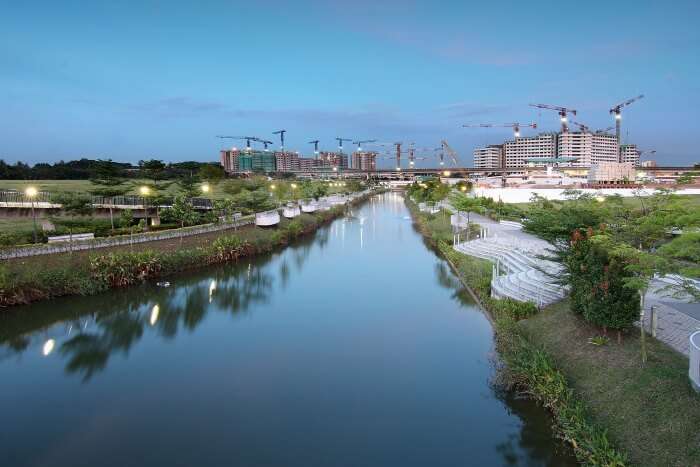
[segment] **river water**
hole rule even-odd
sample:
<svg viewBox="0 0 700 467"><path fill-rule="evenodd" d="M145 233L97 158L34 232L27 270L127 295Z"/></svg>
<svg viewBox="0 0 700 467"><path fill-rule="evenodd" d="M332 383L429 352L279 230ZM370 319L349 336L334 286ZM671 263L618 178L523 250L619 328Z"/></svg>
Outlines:
<svg viewBox="0 0 700 467"><path fill-rule="evenodd" d="M23 307L0 317L0 466L129 466L134 465L337 466L572 465L570 454L553 438L546 413L534 404L493 387L493 334L489 323L441 259L428 249L414 229L400 193L378 195L309 238L273 255L171 278L169 289L148 284L89 297L65 298Z"/></svg>

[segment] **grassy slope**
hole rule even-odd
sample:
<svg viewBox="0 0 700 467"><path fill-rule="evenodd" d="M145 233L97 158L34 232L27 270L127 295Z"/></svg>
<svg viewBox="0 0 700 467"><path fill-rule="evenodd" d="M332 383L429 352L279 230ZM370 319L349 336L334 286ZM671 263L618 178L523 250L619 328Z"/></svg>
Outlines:
<svg viewBox="0 0 700 467"><path fill-rule="evenodd" d="M641 366L638 334L626 336L621 346L614 342L600 348L587 343L589 338L600 334L599 330L589 325L569 311L568 303L564 301L551 306L532 318L520 321L518 325L536 345L544 347L577 395L590 411L595 423L607 429L611 440L628 454L633 464L668 466L700 465L700 396L694 393L688 381L688 359L659 341L647 337L648 361L645 367ZM456 267L460 276L479 294L487 294L492 265L486 261L460 254L449 248L442 253L447 255ZM444 218L439 215L419 225L420 230L434 239L451 236Z"/></svg>
<svg viewBox="0 0 700 467"><path fill-rule="evenodd" d="M572 387L586 402L597 422L608 429L611 439L628 453L632 462L641 465L677 466L700 465L700 396L694 393L688 381L688 359L657 340L647 337L649 359L645 367L641 365L639 339L637 334L625 337L621 346L614 342L598 347L588 343L588 338L601 334L599 330L591 326L569 311L568 303L564 301L550 307L535 317L520 322L519 326L534 340L543 345L566 376Z"/></svg>

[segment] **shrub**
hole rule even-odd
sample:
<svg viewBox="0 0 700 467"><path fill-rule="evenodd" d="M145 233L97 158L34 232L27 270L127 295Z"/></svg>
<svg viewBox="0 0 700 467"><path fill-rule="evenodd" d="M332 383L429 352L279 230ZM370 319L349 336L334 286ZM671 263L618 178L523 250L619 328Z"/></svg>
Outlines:
<svg viewBox="0 0 700 467"><path fill-rule="evenodd" d="M518 301L510 298L498 299L489 298L487 306L494 315L499 316L506 316L514 321L518 321L532 316L538 312L538 308L534 303Z"/></svg>
<svg viewBox="0 0 700 467"><path fill-rule="evenodd" d="M242 252L243 251L244 243L237 235L227 235L217 238L213 243L213 254L215 261L220 262L230 261L238 259Z"/></svg>
<svg viewBox="0 0 700 467"><path fill-rule="evenodd" d="M302 234L304 230L304 226L300 220L296 219L288 223L286 227L288 233L290 238L295 238Z"/></svg>
<svg viewBox="0 0 700 467"><path fill-rule="evenodd" d="M90 257L90 264L91 276L99 282L111 287L118 287L133 284L159 274L162 268L160 260L158 256L155 252L147 250L142 252L111 253L104 255L94 255Z"/></svg>

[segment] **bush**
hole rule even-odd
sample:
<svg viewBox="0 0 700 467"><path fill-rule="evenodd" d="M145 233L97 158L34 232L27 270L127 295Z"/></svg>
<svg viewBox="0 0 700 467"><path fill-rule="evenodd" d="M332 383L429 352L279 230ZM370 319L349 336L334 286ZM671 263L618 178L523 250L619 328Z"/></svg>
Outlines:
<svg viewBox="0 0 700 467"><path fill-rule="evenodd" d="M217 238L213 243L213 254L217 262L221 262L237 260L243 251L244 243L237 235L228 235Z"/></svg>
<svg viewBox="0 0 700 467"><path fill-rule="evenodd" d="M495 316L506 316L515 321L528 318L534 315L539 311L535 303L518 301L510 298L498 299L489 298L486 305Z"/></svg>
<svg viewBox="0 0 700 467"><path fill-rule="evenodd" d="M94 255L90 257L90 267L92 277L100 283L110 287L118 287L133 284L159 274L162 268L161 260L155 252L147 250L142 252L111 253L104 255Z"/></svg>
<svg viewBox="0 0 700 467"><path fill-rule="evenodd" d="M286 227L288 233L290 238L295 238L302 234L304 230L304 226L300 220L296 219L288 223Z"/></svg>

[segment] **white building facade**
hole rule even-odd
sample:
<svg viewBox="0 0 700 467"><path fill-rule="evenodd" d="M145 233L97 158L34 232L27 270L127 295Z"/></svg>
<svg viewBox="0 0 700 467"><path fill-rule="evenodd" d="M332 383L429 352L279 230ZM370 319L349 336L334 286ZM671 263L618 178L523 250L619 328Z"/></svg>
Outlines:
<svg viewBox="0 0 700 467"><path fill-rule="evenodd" d="M474 163L474 167L478 169L482 169L501 168L502 164L503 146L499 145L491 145L483 148L477 148L473 151Z"/></svg>
<svg viewBox="0 0 700 467"><path fill-rule="evenodd" d="M510 168L519 168L527 166L527 159L539 157L555 157L557 149L557 135L554 133L543 133L536 136L515 138L514 140L505 142L503 148L505 167Z"/></svg>
<svg viewBox="0 0 700 467"><path fill-rule="evenodd" d="M640 165L640 152L636 145L632 144L620 145L620 162L627 163L632 163L636 167Z"/></svg>

